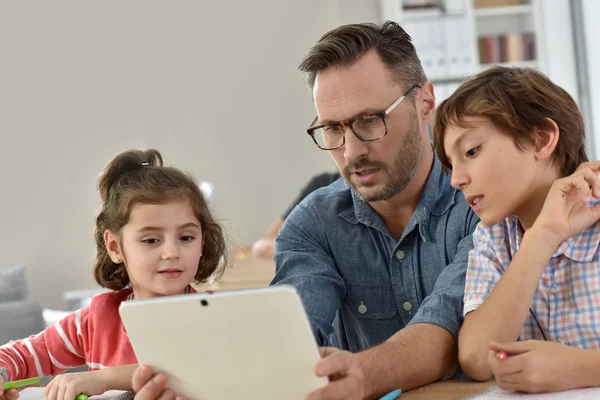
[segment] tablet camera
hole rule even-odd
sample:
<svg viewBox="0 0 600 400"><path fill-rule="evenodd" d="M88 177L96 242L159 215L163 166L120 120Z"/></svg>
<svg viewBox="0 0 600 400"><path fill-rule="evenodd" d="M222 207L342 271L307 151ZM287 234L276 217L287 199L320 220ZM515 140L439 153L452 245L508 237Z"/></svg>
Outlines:
<svg viewBox="0 0 600 400"><path fill-rule="evenodd" d="M200 301L200 302L202 306L208 306L208 304L209 304L207 300L203 299Z"/></svg>

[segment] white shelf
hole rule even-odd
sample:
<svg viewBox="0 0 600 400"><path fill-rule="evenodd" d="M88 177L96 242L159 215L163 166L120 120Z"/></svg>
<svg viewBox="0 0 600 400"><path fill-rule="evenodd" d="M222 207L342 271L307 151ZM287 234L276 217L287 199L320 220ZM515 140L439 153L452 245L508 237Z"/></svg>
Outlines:
<svg viewBox="0 0 600 400"><path fill-rule="evenodd" d="M475 17L479 18L496 17L500 16L517 15L529 14L533 13L533 6L530 4L524 4L526 5L508 6L489 7L483 8L478 8L474 10Z"/></svg>
<svg viewBox="0 0 600 400"><path fill-rule="evenodd" d="M538 69L539 64L537 60L528 60L530 61L508 62L497 63L487 64L482 64L481 63L480 68L482 71L491 67L496 66L505 66L524 68L531 68Z"/></svg>

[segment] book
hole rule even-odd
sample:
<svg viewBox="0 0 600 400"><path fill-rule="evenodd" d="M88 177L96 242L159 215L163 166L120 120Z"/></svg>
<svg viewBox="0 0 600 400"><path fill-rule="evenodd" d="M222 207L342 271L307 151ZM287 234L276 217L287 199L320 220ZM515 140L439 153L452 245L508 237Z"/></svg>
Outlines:
<svg viewBox="0 0 600 400"><path fill-rule="evenodd" d="M124 400L133 399L133 393L125 391L113 390L105 392L103 395L90 396L88 400ZM45 400L43 393L45 387L28 387L20 392L19 400Z"/></svg>
<svg viewBox="0 0 600 400"><path fill-rule="evenodd" d="M585 400L600 399L600 388L585 388L551 393L533 394L505 390L495 386L468 398L464 400L508 400L512 399L533 400L559 400L570 399Z"/></svg>

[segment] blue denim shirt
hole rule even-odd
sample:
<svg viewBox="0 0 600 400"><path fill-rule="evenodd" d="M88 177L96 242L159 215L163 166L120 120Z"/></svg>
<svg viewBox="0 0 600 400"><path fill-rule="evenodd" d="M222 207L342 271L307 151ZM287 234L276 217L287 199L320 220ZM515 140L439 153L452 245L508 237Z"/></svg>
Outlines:
<svg viewBox="0 0 600 400"><path fill-rule="evenodd" d="M462 309L468 253L473 247L471 234L479 220L465 201L463 194L451 187L449 179L436 156L421 199L400 240L396 240L373 209L358 197L343 178L314 192L302 201L287 218L276 240L276 273L272 284L289 284L299 291L319 345L331 345L355 352L380 344L407 325L418 323L430 323L443 327L456 337L462 322Z"/></svg>

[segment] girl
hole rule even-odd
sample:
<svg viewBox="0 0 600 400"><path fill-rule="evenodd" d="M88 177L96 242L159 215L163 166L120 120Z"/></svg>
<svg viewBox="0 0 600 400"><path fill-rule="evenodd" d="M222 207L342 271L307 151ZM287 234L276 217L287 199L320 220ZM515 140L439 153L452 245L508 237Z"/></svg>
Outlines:
<svg viewBox="0 0 600 400"><path fill-rule="evenodd" d="M97 216L95 233L96 249L94 275L97 282L111 291L94 297L90 306L77 311L41 333L26 339L10 342L0 348L0 398L13 399L19 397L15 389L3 393L3 382L38 376L56 375L69 368L87 364L90 372L58 375L46 388L44 393L48 399L74 399L78 393L99 394L111 389L130 390L133 372L137 361L118 313L119 304L124 301L196 292L189 283L201 283L216 272L220 265L226 265L226 246L221 226L215 221L194 178L175 168L164 167L160 153L155 150L142 151L132 150L121 153L109 163L99 181L98 186L103 206Z"/></svg>

